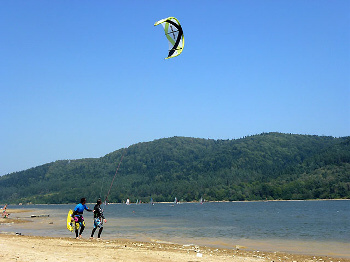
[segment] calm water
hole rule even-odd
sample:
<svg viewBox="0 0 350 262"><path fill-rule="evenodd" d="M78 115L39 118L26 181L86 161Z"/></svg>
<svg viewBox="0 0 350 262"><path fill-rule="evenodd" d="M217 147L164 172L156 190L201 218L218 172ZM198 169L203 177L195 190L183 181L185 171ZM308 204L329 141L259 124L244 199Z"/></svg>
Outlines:
<svg viewBox="0 0 350 262"><path fill-rule="evenodd" d="M259 248L267 251L283 251L310 254L336 255L350 258L350 201L296 201L262 202L203 203L185 203L176 205L168 204L151 204L131 205L119 204L104 206L104 212L107 219L103 234L104 239L119 238L125 238L139 240L171 242L183 244L190 244L207 245L221 247L234 247L238 245L246 246L251 249ZM0 231L7 232L18 232L33 235L74 236L65 227L65 221L68 210L73 209L76 205L36 205L34 206L12 206L8 208L30 208L32 212L13 214L13 217L28 217L32 214L50 214L50 218L42 218L30 219L39 223L0 225ZM87 227L83 235L88 238L92 228L92 214L85 211L84 215ZM93 208L91 203L88 207Z"/></svg>

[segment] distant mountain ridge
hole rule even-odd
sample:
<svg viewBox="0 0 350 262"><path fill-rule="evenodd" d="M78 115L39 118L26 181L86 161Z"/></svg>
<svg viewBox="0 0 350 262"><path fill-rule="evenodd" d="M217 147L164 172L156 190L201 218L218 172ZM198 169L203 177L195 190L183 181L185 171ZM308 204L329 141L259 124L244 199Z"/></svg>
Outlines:
<svg viewBox="0 0 350 262"><path fill-rule="evenodd" d="M202 197L207 200L238 200L350 198L350 137L336 138L332 137L275 133L265 133L232 140L218 140L181 137L173 137L135 144L125 149L118 150L99 158L91 158L75 160L61 160L0 177L0 202L13 203L67 203L76 202L83 196L92 202L99 197L105 198L118 164L123 153L125 154L108 199L112 202L121 202L129 198L133 203L137 199L147 203L152 197L154 201L171 201L175 198L184 201L198 200Z"/></svg>

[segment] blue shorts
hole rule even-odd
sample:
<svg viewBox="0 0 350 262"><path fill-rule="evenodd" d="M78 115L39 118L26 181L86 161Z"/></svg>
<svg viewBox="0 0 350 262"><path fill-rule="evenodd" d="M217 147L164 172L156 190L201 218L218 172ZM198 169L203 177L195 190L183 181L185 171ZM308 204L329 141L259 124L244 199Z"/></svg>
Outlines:
<svg viewBox="0 0 350 262"><path fill-rule="evenodd" d="M96 227L102 228L103 226L103 219L99 218L95 218L94 221L94 228L98 228Z"/></svg>

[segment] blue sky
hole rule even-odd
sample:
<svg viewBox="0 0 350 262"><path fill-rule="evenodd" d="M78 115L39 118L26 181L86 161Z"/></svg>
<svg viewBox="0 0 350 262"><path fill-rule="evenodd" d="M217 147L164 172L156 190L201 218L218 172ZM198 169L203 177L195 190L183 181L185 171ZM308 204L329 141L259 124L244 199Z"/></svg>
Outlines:
<svg viewBox="0 0 350 262"><path fill-rule="evenodd" d="M135 143L175 136L220 139L232 139L264 132L277 132L334 136L350 136L350 0L271 1L227 0L216 1L178 0L174 5L166 1L114 1L82 1L12 0L0 2L0 175L22 170L56 160L98 157ZM177 16L183 27L186 47L180 56L165 61L168 45L161 26L153 27L154 22L170 16Z"/></svg>

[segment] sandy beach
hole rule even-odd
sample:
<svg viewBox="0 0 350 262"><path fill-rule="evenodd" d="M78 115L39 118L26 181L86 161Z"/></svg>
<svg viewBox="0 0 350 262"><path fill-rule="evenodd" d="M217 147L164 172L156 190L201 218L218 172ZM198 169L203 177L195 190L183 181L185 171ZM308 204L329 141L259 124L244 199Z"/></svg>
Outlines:
<svg viewBox="0 0 350 262"><path fill-rule="evenodd" d="M248 250L242 246L237 246L234 248L227 249L193 245L185 245L166 243L158 241L152 241L146 242L123 239L89 239L87 235L82 239L76 239L72 237L50 237L26 235L9 231L0 233L0 261L70 261L74 260L85 261L120 261L131 262L140 261L144 262L165 261L188 261L186 262L203 261L211 262L218 261L250 261L254 262L267 261L287 261L342 262L350 262L350 258L343 258L327 256L315 256L309 255L291 254L279 252L267 252L255 250ZM16 213L28 212L28 210L17 210L13 209L7 211L12 214L9 218L0 218L0 224L23 223L28 224L29 220L16 217Z"/></svg>
<svg viewBox="0 0 350 262"><path fill-rule="evenodd" d="M254 251L218 249L205 247L157 243L138 242L120 239L112 240L98 240L83 239L44 237L0 234L0 261L70 261L74 260L85 261L110 261L133 262L139 261L146 262L160 261L165 262L185 261L189 262L200 261L206 262L227 261L243 261L247 262L274 261L315 261L313 262L332 261L349 262L349 259L314 256L297 255L281 253L276 252L272 253Z"/></svg>

